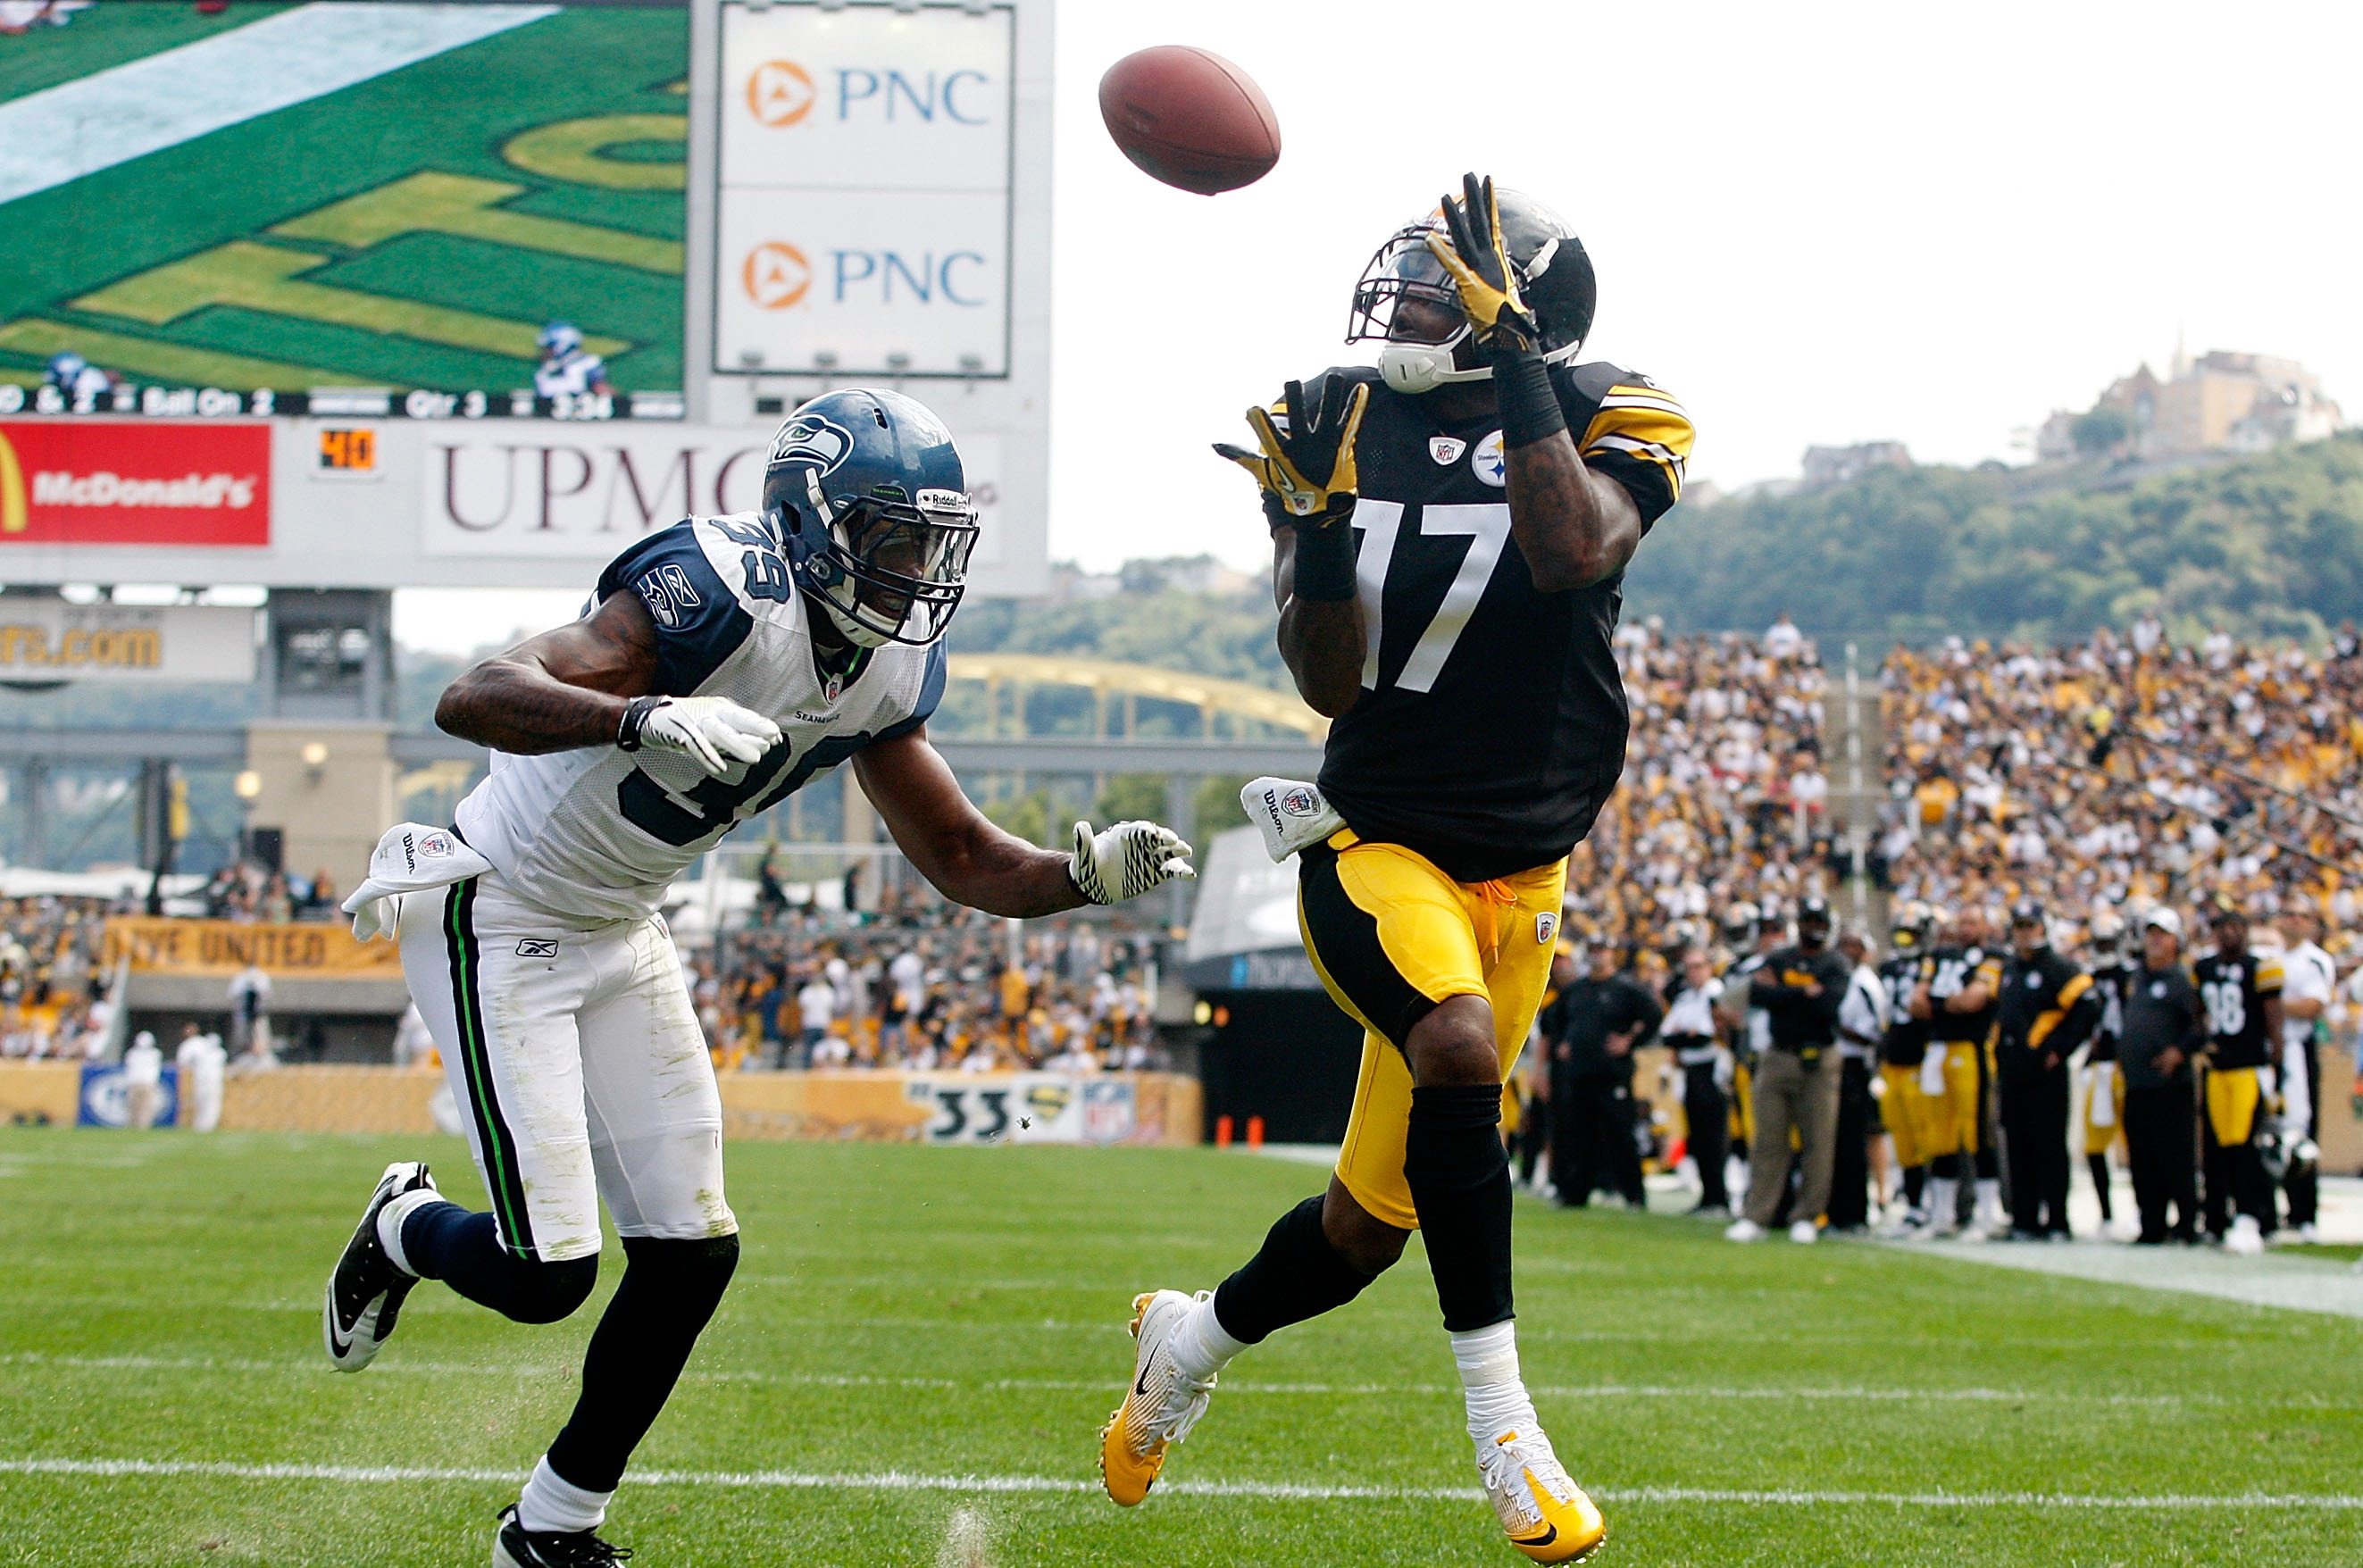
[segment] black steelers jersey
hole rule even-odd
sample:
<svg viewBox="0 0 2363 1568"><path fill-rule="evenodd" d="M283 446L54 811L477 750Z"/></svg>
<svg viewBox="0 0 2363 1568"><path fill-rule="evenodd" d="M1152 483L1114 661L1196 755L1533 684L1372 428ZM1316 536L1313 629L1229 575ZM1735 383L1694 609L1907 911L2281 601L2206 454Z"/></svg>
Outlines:
<svg viewBox="0 0 2363 1568"><path fill-rule="evenodd" d="M1949 1043L1983 1043L1992 1031L2003 970L2000 955L1977 946L1946 946L1933 949L1922 962L1920 979L1929 987L1932 1014L1927 1022L1928 1038ZM1972 1012L1948 1011L1945 1002L1975 984L1984 984L1990 999L1985 1006Z"/></svg>
<svg viewBox="0 0 2363 1568"><path fill-rule="evenodd" d="M2216 954L2200 958L2193 966L2204 1024L2210 1036L2210 1064L2218 1068L2262 1067L2272 1064L2274 1044L2268 1033L2264 1005L2267 997L2277 998L2282 988L2283 976L2279 958L2243 953L2235 955Z"/></svg>
<svg viewBox="0 0 2363 1568"><path fill-rule="evenodd" d="M1919 982L1921 959L1917 953L1907 952L1890 957L1877 971L1887 990L1889 1003L1878 1055L1882 1063L1901 1067L1917 1067L1925 1058L1928 1027L1925 1021L1914 1019L1909 1012L1910 995Z"/></svg>
<svg viewBox="0 0 2363 1568"><path fill-rule="evenodd" d="M1366 651L1359 699L1330 728L1319 786L1358 835L1412 847L1460 882L1495 878L1562 858L1587 833L1623 770L1629 716L1612 644L1621 602L1622 574L1588 589L1547 594L1537 590L1511 529L1500 418L1492 411L1459 424L1437 424L1426 399L1392 392L1367 367L1329 371L1371 386L1356 450L1360 496L1354 516ZM1692 429L1680 404L1639 376L1605 362L1552 369L1552 381L1585 464L1624 484L1650 525L1678 501Z"/></svg>

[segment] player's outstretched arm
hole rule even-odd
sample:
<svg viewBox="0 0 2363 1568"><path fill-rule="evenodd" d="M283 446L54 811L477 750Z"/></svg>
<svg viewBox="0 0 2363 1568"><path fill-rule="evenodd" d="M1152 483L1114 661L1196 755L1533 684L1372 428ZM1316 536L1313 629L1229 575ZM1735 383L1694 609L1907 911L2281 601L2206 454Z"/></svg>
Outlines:
<svg viewBox="0 0 2363 1568"><path fill-rule="evenodd" d="M449 687L438 704L436 724L449 734L514 755L536 755L615 743L630 699L650 692L660 657L655 623L637 593L612 593L590 616L536 636L474 667Z"/></svg>
<svg viewBox="0 0 2363 1568"><path fill-rule="evenodd" d="M858 780L904 854L928 881L948 898L990 913L1020 919L1043 916L1091 903L1126 900L1176 877L1193 877L1190 846L1157 824L1127 822L1095 834L1078 823L1075 848L1068 854L1038 848L1004 831L985 818L965 796L948 766L921 729L867 746L853 758Z"/></svg>
<svg viewBox="0 0 2363 1568"><path fill-rule="evenodd" d="M1359 696L1365 657L1365 630L1358 599L1308 599L1293 591L1298 532L1293 526L1275 528L1274 594L1280 612L1277 645L1303 698L1315 712L1334 720L1351 707Z"/></svg>

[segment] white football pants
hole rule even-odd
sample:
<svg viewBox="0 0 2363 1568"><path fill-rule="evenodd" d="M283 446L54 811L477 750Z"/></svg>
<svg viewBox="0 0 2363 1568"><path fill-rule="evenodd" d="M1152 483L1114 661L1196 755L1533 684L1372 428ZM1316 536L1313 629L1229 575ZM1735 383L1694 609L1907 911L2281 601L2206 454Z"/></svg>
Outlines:
<svg viewBox="0 0 2363 1568"><path fill-rule="evenodd" d="M520 900L495 874L404 896L398 929L403 965L411 993L439 1050L505 1245L517 1256L552 1262L597 1254L601 1245L598 1204L603 1196L623 1236L699 1240L735 1233L738 1225L724 1198L719 1091L677 956L660 917L622 922L557 914Z"/></svg>

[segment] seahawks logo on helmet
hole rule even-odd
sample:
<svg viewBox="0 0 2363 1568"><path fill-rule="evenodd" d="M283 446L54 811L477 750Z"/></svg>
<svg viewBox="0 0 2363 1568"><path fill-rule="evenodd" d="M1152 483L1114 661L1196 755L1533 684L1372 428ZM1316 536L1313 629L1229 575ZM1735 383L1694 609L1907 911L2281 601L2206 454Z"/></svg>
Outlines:
<svg viewBox="0 0 2363 1568"><path fill-rule="evenodd" d="M790 461L810 461L821 475L833 471L849 456L854 444L852 435L838 424L819 415L802 415L790 420L779 430L766 467L775 468Z"/></svg>

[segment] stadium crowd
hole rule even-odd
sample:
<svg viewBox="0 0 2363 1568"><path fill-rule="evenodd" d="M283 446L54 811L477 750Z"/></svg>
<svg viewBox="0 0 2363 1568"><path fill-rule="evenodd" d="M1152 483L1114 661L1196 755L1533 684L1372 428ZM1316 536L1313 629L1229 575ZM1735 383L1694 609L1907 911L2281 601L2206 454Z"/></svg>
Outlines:
<svg viewBox="0 0 2363 1568"><path fill-rule="evenodd" d="M875 916L829 915L814 909L775 908L692 956L693 993L718 1066L749 1071L813 1067L988 1071L1039 1068L1070 1072L1162 1068L1169 1064L1151 1022L1158 977L1153 936L1128 926L1079 919L1031 924L1014 934L1009 922L944 906L924 910L915 903Z"/></svg>
<svg viewBox="0 0 2363 1568"><path fill-rule="evenodd" d="M2342 1082L2363 999L2353 867L2363 845L2363 657L2351 626L2320 657L2295 647L2247 648L2221 632L2179 646L2150 620L2053 650L1966 642L1892 652L1882 673L1889 796L1865 869L1893 918L1883 936L1833 929L1845 823L1824 822L1816 656L1784 621L1763 639L1665 639L1645 627L1620 639L1635 725L1625 785L1570 876L1568 956L1543 1020L1525 1162L1571 1203L1603 1189L1636 1202L1646 1156L1692 1171L1703 1210L1738 1209L1734 1239L1880 1223L1928 1235L2065 1236L2070 1151L2082 1152L2105 1223L2113 1223L2112 1170L2130 1164L2138 1212L2113 1228L2143 1242L2209 1236L2249 1252L2275 1234L2311 1236L2326 1078ZM1633 1052L1658 1038L1670 1047L1662 1096L1633 1082Z"/></svg>
<svg viewBox="0 0 2363 1568"><path fill-rule="evenodd" d="M105 1043L111 1017L100 957L108 901L95 899L46 896L0 900L0 1058L84 1057Z"/></svg>

